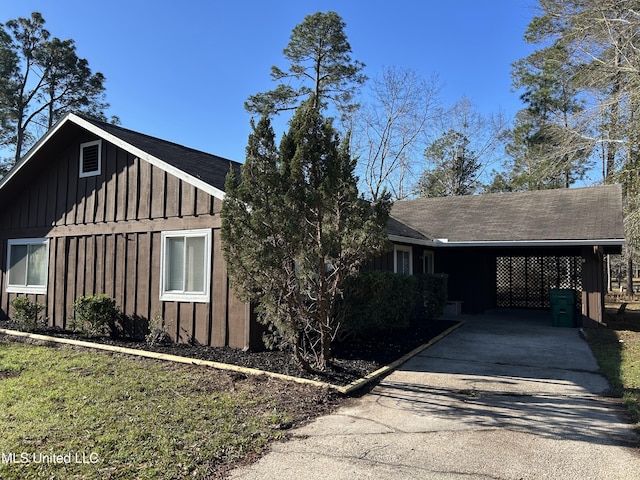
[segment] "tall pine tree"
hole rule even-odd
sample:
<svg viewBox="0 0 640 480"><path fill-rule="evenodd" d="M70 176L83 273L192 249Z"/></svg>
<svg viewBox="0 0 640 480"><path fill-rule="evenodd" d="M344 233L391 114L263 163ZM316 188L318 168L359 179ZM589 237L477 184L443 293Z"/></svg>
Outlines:
<svg viewBox="0 0 640 480"><path fill-rule="evenodd" d="M623 184L627 266L627 285L631 291L633 280L633 264L636 246L640 244L640 203L635 199L640 193L640 184L636 181L637 173L636 151L640 103L640 50L638 46L638 32L640 28L640 19L637 0L539 0L540 14L531 21L525 35L527 41L541 46L540 54L553 50L564 52L566 57L563 63L571 75L570 80L587 107L569 115L571 133L582 145L596 145L602 162L602 176L605 183L617 182Z"/></svg>
<svg viewBox="0 0 640 480"><path fill-rule="evenodd" d="M50 128L65 112L72 111L105 120L104 110L110 106L105 102L104 85L105 77L99 72L92 72L86 59L78 57L74 41L55 38L44 28L45 20L39 12L33 12L30 17L11 20L0 26L0 145L12 148L14 154L9 166L17 161L28 147L32 145L41 134L40 128Z"/></svg>
<svg viewBox="0 0 640 480"><path fill-rule="evenodd" d="M564 46L557 44L537 51L513 64L512 76L514 88L523 90L521 97L526 107L518 113L514 127L511 132L511 141L506 148L506 152L511 158L505 164L512 190L532 190L563 187L567 188L577 181L582 180L591 163L588 159L595 143L576 133L575 127L576 117L584 108L574 80L576 69L571 63L569 54ZM532 25L525 39L530 39Z"/></svg>
<svg viewBox="0 0 640 480"><path fill-rule="evenodd" d="M311 97L316 108L323 109L331 103L339 113L345 114L355 108L353 97L358 88L366 81L366 76L360 72L364 69L364 63L351 59L351 47L344 32L346 25L340 16L335 12L330 11L325 13L317 12L306 16L302 22L294 27L288 44L282 52L291 65L285 70L272 65L271 78L279 84L274 90L251 95L245 104L245 108L251 112L261 114L272 114L287 110L294 110Z"/></svg>

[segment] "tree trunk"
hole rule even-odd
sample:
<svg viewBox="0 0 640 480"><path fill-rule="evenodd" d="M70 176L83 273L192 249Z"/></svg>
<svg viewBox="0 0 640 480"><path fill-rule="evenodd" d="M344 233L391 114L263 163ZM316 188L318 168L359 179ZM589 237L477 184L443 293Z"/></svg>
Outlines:
<svg viewBox="0 0 640 480"><path fill-rule="evenodd" d="M15 153L14 164L18 163L21 157L22 153L23 146L25 133L25 127L23 123L24 108L20 108L18 114L19 114L18 119L16 133L16 149Z"/></svg>
<svg viewBox="0 0 640 480"><path fill-rule="evenodd" d="M321 371L326 370L331 357L331 339L330 318L323 318L320 328L321 332L321 350L320 363L319 367Z"/></svg>
<svg viewBox="0 0 640 480"><path fill-rule="evenodd" d="M620 54L616 52L614 62L614 66L616 70L613 80L611 91L611 96L612 100L608 130L608 135L609 141L607 145L606 176L607 179L611 178L615 170L615 160L617 148L616 147L615 140L617 137L619 113L619 101L618 97L620 92L621 74L619 70Z"/></svg>
<svg viewBox="0 0 640 480"><path fill-rule="evenodd" d="M304 357L302 352L301 341L298 334L296 338L294 345L293 344L294 350L294 360L298 367L304 371L309 372L313 371L308 361Z"/></svg>
<svg viewBox="0 0 640 480"><path fill-rule="evenodd" d="M331 356L331 328L330 324L331 320L328 305L328 300L327 281L324 262L319 265L320 273L320 296L318 300L318 308L317 317L318 327L320 334L320 351L318 369L322 371L326 370Z"/></svg>
<svg viewBox="0 0 640 480"><path fill-rule="evenodd" d="M632 297L634 292L633 287L633 259L631 254L627 252L627 295L631 297Z"/></svg>
<svg viewBox="0 0 640 480"><path fill-rule="evenodd" d="M19 161L21 157L21 153L23 142L23 133L20 131L18 131L16 145L16 149L14 159L14 166Z"/></svg>

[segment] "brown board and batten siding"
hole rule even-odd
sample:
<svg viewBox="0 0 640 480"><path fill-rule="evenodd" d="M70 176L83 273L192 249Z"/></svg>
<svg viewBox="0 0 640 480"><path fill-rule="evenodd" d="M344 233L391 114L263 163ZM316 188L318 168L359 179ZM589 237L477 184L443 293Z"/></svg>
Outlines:
<svg viewBox="0 0 640 480"><path fill-rule="evenodd" d="M29 174L13 179L12 190L15 194L10 203L4 201L0 213L0 316L10 316L10 301L18 295L7 291L7 239L49 238L49 269L46 295L29 295L33 300L46 304L50 325L68 328L74 300L83 295L106 293L115 298L118 306L134 325L128 333L140 337L144 335L149 321L158 315L164 319L169 333L175 341L241 348L252 348L249 332L251 310L237 299L230 288L220 244L220 218L221 200L143 159L102 139L102 170L100 176L79 177L79 150L82 143L98 139L93 133L74 127L72 136L65 130L66 141L51 141L57 148L43 148L30 160L33 164ZM160 301L161 238L162 231L211 229L210 302Z"/></svg>

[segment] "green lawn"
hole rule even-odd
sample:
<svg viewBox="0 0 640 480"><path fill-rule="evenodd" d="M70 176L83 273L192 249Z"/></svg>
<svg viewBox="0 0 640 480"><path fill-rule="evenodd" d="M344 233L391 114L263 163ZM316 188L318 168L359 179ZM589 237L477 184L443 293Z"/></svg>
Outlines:
<svg viewBox="0 0 640 480"><path fill-rule="evenodd" d="M0 347L0 479L62 479L75 478L98 479L152 479L205 478L220 470L221 465L232 463L264 448L267 443L284 435L283 427L300 420L300 413L287 394L295 397L298 389L306 389L306 399L314 397L307 387L271 379L222 372L206 368L63 347L38 346L2 341Z"/></svg>
<svg viewBox="0 0 640 480"><path fill-rule="evenodd" d="M609 328L587 330L587 340L603 372L612 385L616 394L622 397L639 429L640 427L640 305L629 304L624 314L616 314L616 308L607 309L606 321Z"/></svg>

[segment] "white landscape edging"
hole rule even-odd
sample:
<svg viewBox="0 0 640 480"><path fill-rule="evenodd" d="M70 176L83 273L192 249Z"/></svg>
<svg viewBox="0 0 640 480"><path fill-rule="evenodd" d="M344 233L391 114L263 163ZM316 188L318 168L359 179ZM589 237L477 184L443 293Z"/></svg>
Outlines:
<svg viewBox="0 0 640 480"><path fill-rule="evenodd" d="M368 375L345 386L339 386L324 382L281 374L252 368L212 361L155 352L92 342L44 335L0 328L0 334L8 335L42 341L65 344L149 358L180 363L205 366L222 370L231 371L252 375L264 375L274 378L322 387L330 388L338 392L346 395L387 374L394 370L409 359L446 336L463 324L460 322L445 331L427 343L413 350L396 361L373 372Z"/></svg>

